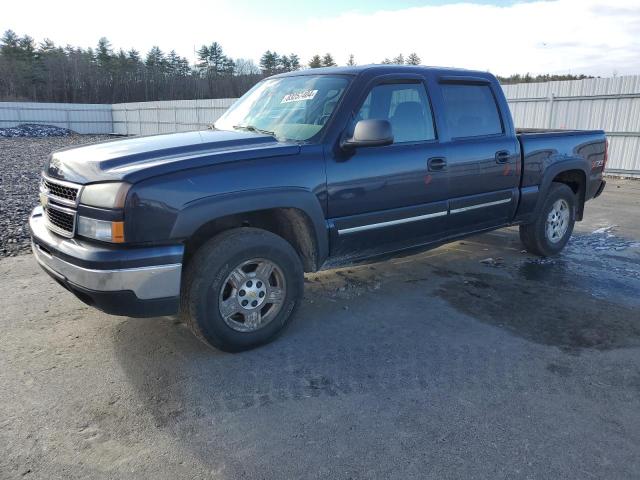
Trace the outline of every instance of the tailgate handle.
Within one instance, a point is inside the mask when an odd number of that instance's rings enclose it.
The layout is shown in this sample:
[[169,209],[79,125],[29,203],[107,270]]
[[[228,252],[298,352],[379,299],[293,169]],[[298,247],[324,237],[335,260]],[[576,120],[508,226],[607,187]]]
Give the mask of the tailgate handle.
[[496,163],[502,164],[510,162],[509,161],[511,156],[509,151],[507,150],[503,150],[496,152],[495,157]]
[[443,157],[434,157],[429,159],[427,163],[429,172],[430,171],[439,171],[446,170],[447,163],[445,158]]

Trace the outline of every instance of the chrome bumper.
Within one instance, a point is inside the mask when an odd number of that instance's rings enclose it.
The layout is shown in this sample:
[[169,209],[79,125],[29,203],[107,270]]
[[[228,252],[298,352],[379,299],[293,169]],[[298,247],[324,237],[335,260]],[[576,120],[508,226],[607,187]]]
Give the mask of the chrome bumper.
[[134,295],[140,301],[175,298],[179,298],[182,266],[183,246],[154,247],[134,249],[116,249],[65,238],[55,235],[47,228],[41,207],[36,207],[29,220],[32,239],[32,251],[39,265],[53,277],[73,290],[81,289],[92,294],[106,294],[117,304],[122,294]]
[[179,296],[182,264],[161,265],[126,269],[102,270],[89,269],[74,265],[47,253],[40,247],[32,242],[32,251],[39,264],[50,273],[61,280],[66,280],[76,285],[90,290],[106,292],[127,291],[132,291],[138,299],[144,300]]

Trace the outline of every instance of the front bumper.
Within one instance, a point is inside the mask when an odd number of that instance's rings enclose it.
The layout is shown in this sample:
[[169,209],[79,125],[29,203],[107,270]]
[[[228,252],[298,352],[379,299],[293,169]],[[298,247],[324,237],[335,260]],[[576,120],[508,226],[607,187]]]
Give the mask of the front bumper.
[[33,253],[40,266],[54,279],[86,303],[111,314],[138,317],[149,317],[174,314],[178,311],[183,251],[183,245],[126,248],[107,245],[103,246],[77,239],[69,239],[58,236],[45,227],[42,209],[38,207],[32,212],[29,222],[31,232]]

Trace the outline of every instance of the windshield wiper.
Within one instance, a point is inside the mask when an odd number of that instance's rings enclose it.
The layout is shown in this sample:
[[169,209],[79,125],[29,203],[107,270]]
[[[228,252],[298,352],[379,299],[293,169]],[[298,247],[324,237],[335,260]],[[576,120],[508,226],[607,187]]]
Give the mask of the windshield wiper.
[[231,128],[244,130],[253,132],[260,133],[272,136],[276,136],[275,132],[274,132],[256,127],[251,125],[236,125]]

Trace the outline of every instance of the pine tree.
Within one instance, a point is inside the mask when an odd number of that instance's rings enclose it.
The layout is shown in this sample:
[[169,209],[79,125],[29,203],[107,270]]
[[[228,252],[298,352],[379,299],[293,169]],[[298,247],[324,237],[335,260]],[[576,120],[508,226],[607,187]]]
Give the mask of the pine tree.
[[406,63],[409,65],[419,65],[421,64],[421,60],[417,53],[413,52],[412,51],[407,58]]
[[111,61],[113,57],[113,51],[110,43],[106,37],[101,37],[98,42],[96,50],[96,60],[99,67],[105,68],[109,68]]
[[200,49],[196,52],[198,60],[196,64],[196,68],[199,73],[203,75],[207,72],[209,64],[208,65],[209,51],[209,47],[206,45],[202,45]]
[[299,56],[297,54],[291,53],[288,58],[290,69],[290,71],[295,71],[300,69],[301,68]]
[[0,53],[4,57],[8,57],[14,55],[18,52],[19,48],[19,38],[15,31],[9,29],[5,31],[3,35],[0,39]]
[[278,70],[284,72],[288,72],[292,70],[291,63],[289,57],[285,55],[281,55],[283,56],[279,57],[279,61]]
[[311,68],[319,68],[323,66],[321,57],[320,56],[316,54],[311,59],[307,65]]
[[402,53],[399,54],[399,55],[394,58],[392,62],[393,64],[402,65],[405,63],[404,57]]
[[208,60],[210,73],[218,74],[224,72],[227,67],[227,59],[223,52],[221,45],[214,41],[209,48],[209,55]]
[[134,49],[130,49],[127,53],[127,57],[130,62],[137,64],[141,62],[141,60],[140,55],[138,51]]
[[184,76],[190,74],[190,70],[187,59],[183,57],[181,57],[174,51],[176,50],[171,50],[167,57],[168,69],[171,74],[179,76]]
[[327,53],[323,56],[322,61],[322,66],[326,67],[330,67],[337,66],[331,54]]
[[262,56],[260,60],[260,67],[263,74],[269,76],[278,73],[279,68],[282,62],[278,54],[274,51],[267,50]]
[[196,64],[196,68],[201,75],[210,75],[233,74],[235,66],[233,60],[228,57],[224,54],[222,46],[218,42],[214,42],[208,46],[204,45],[197,51],[198,63]]
[[158,46],[153,46],[148,53],[145,59],[145,66],[150,70],[156,72],[164,72],[167,65],[167,61],[164,54]]
[[54,42],[51,40],[47,38],[46,38],[39,44],[38,49],[38,51],[42,54],[46,54],[54,52],[57,49]]
[[352,55],[351,53],[347,62],[347,66],[355,66],[356,64],[353,53]]

